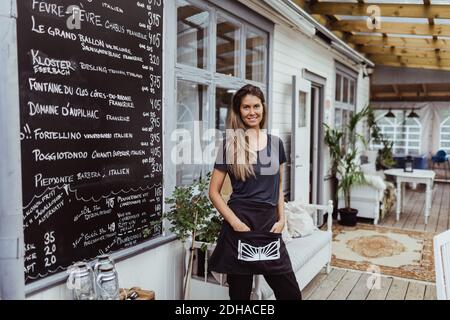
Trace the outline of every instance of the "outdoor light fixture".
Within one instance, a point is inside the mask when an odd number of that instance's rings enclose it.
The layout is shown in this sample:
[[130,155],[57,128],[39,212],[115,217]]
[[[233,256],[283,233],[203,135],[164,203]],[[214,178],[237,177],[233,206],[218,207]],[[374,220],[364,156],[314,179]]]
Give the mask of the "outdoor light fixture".
[[419,118],[419,115],[416,113],[415,112],[413,108],[411,111],[411,113],[406,117],[411,118]]
[[366,66],[368,65],[364,63],[362,64],[363,72],[363,78],[370,77],[374,71],[374,68],[369,66]]
[[404,168],[404,172],[413,172],[413,158],[411,156],[407,156],[405,160]]
[[389,111],[385,116],[385,117],[390,118],[395,118],[395,114],[393,113],[391,109],[389,109]]

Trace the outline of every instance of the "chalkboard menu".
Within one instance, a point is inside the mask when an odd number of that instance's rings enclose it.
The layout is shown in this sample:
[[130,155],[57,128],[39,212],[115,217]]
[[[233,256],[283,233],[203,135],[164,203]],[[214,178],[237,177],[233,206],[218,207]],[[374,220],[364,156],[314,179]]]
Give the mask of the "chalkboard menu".
[[87,261],[102,253],[108,253],[130,247],[161,235],[161,225],[152,223],[162,214],[162,52],[163,0],[19,0],[18,5],[18,46],[19,58],[23,205],[23,215],[25,242],[25,283],[30,283],[66,269],[75,261]]

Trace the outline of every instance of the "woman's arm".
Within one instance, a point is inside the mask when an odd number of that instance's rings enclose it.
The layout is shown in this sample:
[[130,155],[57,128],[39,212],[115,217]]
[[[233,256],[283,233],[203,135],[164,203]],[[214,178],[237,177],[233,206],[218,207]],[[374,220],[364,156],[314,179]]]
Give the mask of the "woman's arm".
[[214,169],[211,179],[210,184],[209,193],[209,197],[214,206],[235,231],[239,231],[241,232],[246,231],[250,231],[250,228],[237,217],[234,213],[228,206],[223,199],[220,193],[227,173],[220,170]]
[[284,197],[282,181],[283,177],[284,168],[284,164],[280,164],[279,194],[277,206],[278,221],[274,224],[270,232],[279,233],[283,231],[285,225],[284,206]]

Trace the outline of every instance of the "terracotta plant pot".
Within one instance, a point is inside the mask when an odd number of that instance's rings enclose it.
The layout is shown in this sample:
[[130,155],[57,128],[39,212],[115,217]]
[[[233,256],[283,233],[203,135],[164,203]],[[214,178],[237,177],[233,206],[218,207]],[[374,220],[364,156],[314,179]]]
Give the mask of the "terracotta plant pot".
[[357,217],[358,211],[357,209],[349,208],[340,208],[342,209],[338,209],[338,210],[340,217],[339,224],[346,226],[355,226],[357,223]]

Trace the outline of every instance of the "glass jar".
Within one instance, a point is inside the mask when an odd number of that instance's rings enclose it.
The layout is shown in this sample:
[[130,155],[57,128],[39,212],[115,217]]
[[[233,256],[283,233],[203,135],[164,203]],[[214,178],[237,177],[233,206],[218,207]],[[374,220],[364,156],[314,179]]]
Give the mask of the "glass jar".
[[96,295],[94,285],[94,277],[92,268],[88,264],[84,262],[78,262],[69,267],[69,276],[67,282],[68,288],[72,290],[74,300],[92,300],[96,299]]
[[99,270],[100,266],[112,266],[114,269],[114,263],[110,256],[106,254],[102,254],[102,255],[97,256],[97,260],[94,267],[94,273],[95,277],[97,277]]
[[103,264],[98,267],[98,272],[96,278],[97,298],[100,300],[120,300],[119,287],[118,276],[116,270],[112,264]]
[[[97,280],[97,278],[99,274],[99,268],[106,269],[110,267],[111,267],[115,270],[114,262],[113,261],[110,257],[110,256],[106,254],[102,254],[102,255],[97,256],[97,260],[94,267],[94,279]],[[100,289],[96,280],[95,283],[95,289],[98,297],[100,293]]]

